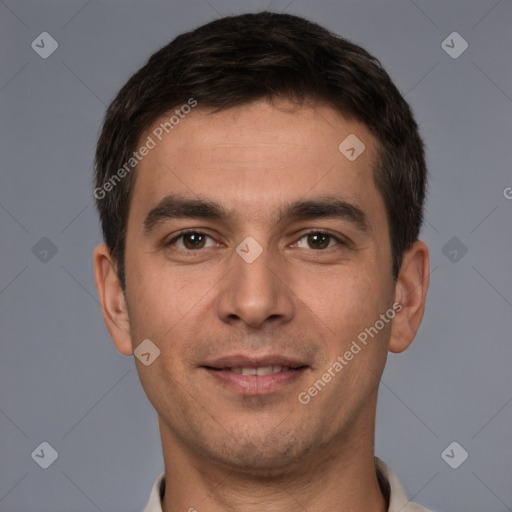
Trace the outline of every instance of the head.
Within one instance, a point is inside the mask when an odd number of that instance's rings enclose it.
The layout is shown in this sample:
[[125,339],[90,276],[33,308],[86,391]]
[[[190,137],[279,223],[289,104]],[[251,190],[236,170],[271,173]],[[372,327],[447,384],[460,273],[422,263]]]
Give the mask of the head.
[[[109,107],[97,147],[95,175],[95,194],[105,241],[95,252],[96,277],[106,323],[118,349],[128,355],[145,339],[151,339],[161,354],[148,367],[137,360],[141,381],[168,437],[234,467],[279,468],[372,420],[378,385],[388,350],[400,352],[412,341],[422,319],[428,276],[428,252],[419,239],[427,175],[423,147],[411,110],[377,60],[363,49],[313,23],[291,15],[264,12],[220,19],[180,36],[159,51],[125,85]],[[277,373],[284,382],[273,391],[232,386],[227,368],[255,365],[293,366]],[[320,379],[313,401],[297,398]]]

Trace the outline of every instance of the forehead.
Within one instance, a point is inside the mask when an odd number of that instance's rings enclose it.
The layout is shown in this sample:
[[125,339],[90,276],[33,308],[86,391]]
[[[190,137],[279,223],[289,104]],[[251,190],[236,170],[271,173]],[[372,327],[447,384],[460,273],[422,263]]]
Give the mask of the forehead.
[[373,181],[373,172],[377,154],[377,142],[363,124],[345,118],[332,108],[325,106],[296,106],[283,102],[273,105],[263,101],[213,113],[199,106],[178,121],[168,133],[158,128],[169,121],[169,116],[163,116],[155,121],[141,139],[142,143],[151,138],[155,147],[138,163],[132,201],[133,214],[143,214],[170,193],[197,198],[209,198],[231,209],[239,209],[249,215],[264,217],[281,203],[292,200],[307,199],[309,195],[340,194],[344,199],[371,205],[383,207]]

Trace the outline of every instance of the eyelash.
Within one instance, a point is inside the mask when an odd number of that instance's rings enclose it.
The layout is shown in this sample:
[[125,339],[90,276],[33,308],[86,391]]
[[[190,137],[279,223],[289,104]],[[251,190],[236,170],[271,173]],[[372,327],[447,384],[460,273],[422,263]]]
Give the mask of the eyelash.
[[[165,246],[168,247],[173,245],[181,238],[189,234],[195,234],[204,236],[209,238],[213,240],[213,237],[199,230],[189,229],[188,229],[181,232],[177,235],[167,242],[165,242]],[[185,249],[178,248],[189,252],[194,252],[199,251],[199,249],[195,250]]]
[[[296,245],[299,241],[308,236],[314,234],[323,235],[327,236],[336,241],[337,245],[343,246],[347,246],[350,242],[348,240],[339,236],[334,235],[329,232],[320,230],[310,230],[299,237],[292,245]],[[175,244],[178,240],[182,238],[188,234],[196,234],[204,236],[209,238],[213,240],[213,237],[199,230],[189,229],[181,232],[177,235],[164,244],[167,248]],[[177,248],[187,252],[198,252],[202,249],[189,249]],[[328,247],[324,249],[309,249],[320,252],[325,251],[328,249],[332,249],[334,247]]]
[[[336,245],[343,246],[348,246],[348,240],[339,236],[334,235],[328,231],[318,230],[313,229],[301,235],[301,237],[293,244],[295,245],[301,240],[306,237],[314,234],[327,236],[332,240],[336,241]],[[318,252],[326,251],[335,247],[328,247],[324,249],[316,249],[308,248]]]

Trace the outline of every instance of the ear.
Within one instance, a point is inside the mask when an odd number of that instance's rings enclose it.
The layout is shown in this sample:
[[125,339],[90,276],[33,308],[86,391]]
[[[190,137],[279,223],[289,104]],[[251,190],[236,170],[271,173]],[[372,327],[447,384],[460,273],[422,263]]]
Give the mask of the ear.
[[[429,282],[429,254],[427,245],[418,239],[404,254],[395,289],[395,303],[397,303],[396,314],[393,320],[392,325],[390,342],[388,347],[390,352],[399,353],[405,350],[412,342],[419,328],[424,314],[426,298]],[[398,305],[401,305],[401,310]]]
[[115,345],[119,352],[124,355],[133,355],[133,350],[131,342],[129,316],[125,298],[116,270],[116,265],[106,244],[101,242],[96,248],[94,252],[94,269],[96,285],[98,292],[103,315],[106,326]]

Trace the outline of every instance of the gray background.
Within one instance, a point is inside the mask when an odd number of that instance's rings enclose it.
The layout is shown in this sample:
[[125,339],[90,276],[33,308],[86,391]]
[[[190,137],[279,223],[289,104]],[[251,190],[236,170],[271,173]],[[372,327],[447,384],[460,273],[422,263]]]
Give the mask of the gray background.
[[[178,34],[221,15],[266,9],[303,15],[364,46],[381,60],[413,107],[427,144],[431,180],[423,238],[429,244],[432,258],[431,288],[424,322],[415,342],[404,355],[390,355],[382,383],[377,422],[376,453],[395,470],[410,498],[440,512],[494,512],[512,510],[512,445],[511,441],[512,397],[512,315],[511,229],[512,162],[512,2],[508,0],[424,0],[262,1],[258,0],[120,1],[81,0],[49,1],[5,0],[0,3],[0,231],[0,319],[2,328],[0,370],[0,510],[5,512],[60,511],[141,511],[154,480],[163,468],[156,417],[140,386],[132,358],[118,355],[104,327],[93,281],[92,250],[101,237],[92,199],[91,177],[93,150],[105,109],[125,80],[156,50]],[[60,456],[48,469],[41,469],[30,455],[43,440],[51,444]],[[440,455],[452,441],[457,441],[470,455],[458,469],[452,469]],[[453,60],[440,44],[455,30],[470,44],[461,56]],[[30,45],[45,30],[60,46],[45,60]]]

